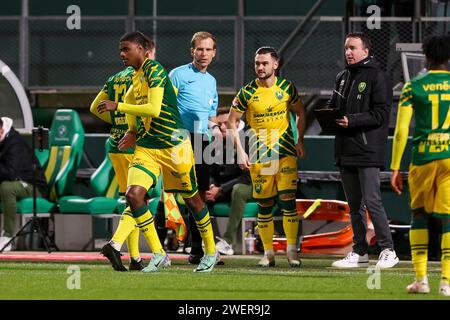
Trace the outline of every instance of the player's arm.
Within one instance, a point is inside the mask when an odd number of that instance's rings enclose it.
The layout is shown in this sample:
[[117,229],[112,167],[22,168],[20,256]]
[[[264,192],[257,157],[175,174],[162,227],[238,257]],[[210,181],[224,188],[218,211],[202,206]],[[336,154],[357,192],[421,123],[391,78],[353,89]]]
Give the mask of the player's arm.
[[137,116],[155,118],[159,117],[163,100],[165,87],[167,83],[168,79],[168,75],[164,68],[160,65],[156,65],[152,68],[149,64],[144,71],[144,78],[147,83],[148,87],[147,96],[147,103],[138,105],[134,104],[124,103],[119,103],[116,110],[126,113]]
[[290,99],[289,103],[288,110],[296,114],[296,120],[298,136],[298,140],[296,144],[296,149],[298,157],[304,158],[305,154],[304,145],[304,140],[303,140],[306,124],[306,113],[295,85],[292,82],[288,88],[288,94],[290,95]]
[[398,107],[398,112],[395,132],[394,134],[392,152],[391,169],[393,173],[391,177],[391,187],[396,193],[401,194],[403,187],[403,178],[400,172],[399,173],[401,160],[406,146],[409,132],[409,126],[413,115],[412,92],[410,82],[407,82],[403,88]]
[[118,111],[122,112],[136,116],[149,117],[155,118],[159,116],[163,99],[164,91],[164,87],[156,87],[152,88],[149,88],[147,94],[147,103],[141,105],[131,104],[123,102],[118,104],[117,109]]
[[250,164],[248,156],[245,151],[240,140],[238,131],[236,125],[242,117],[243,113],[236,110],[232,108],[230,111],[227,122],[227,129],[229,129],[232,136],[233,141],[236,146],[238,163],[241,169],[250,169]]
[[218,125],[216,121],[216,117],[218,105],[218,97],[217,90],[216,90],[214,95],[213,102],[210,109],[208,117],[208,128],[212,130],[213,137],[214,136],[220,137],[221,133]]
[[[125,150],[131,147],[135,146],[137,130],[137,116],[126,113],[125,115],[127,120],[128,128],[127,132],[119,142],[118,146],[119,150]],[[134,97],[133,86],[130,86],[125,95],[124,102],[131,104],[136,104]]]
[[289,110],[296,114],[297,118],[296,120],[298,135],[298,140],[296,144],[297,155],[301,158],[304,158],[305,154],[304,145],[304,134],[306,126],[306,113],[303,105],[299,97],[294,103],[289,105]]
[[[114,111],[116,110],[128,114],[136,116],[147,117],[157,117],[159,116],[163,99],[164,87],[152,87],[148,89],[147,96],[147,103],[145,104],[128,103],[124,102],[117,103],[109,100],[102,100],[98,106],[97,109],[100,114],[104,113],[108,111]],[[130,91],[131,87],[130,88],[127,93]]]
[[108,123],[112,124],[111,114],[108,112],[100,113],[97,108],[101,101],[104,100],[108,100],[109,98],[108,94],[103,90],[101,90],[97,95],[93,102],[91,104],[90,108],[90,112],[102,120]]

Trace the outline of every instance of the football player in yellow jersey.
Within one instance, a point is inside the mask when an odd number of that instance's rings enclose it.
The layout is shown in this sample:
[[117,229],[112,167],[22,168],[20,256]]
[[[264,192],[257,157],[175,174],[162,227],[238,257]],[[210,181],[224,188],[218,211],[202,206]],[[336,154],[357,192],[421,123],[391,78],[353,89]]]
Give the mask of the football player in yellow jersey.
[[[145,58],[145,36],[139,32],[131,32],[120,38],[120,55],[125,65],[134,67],[132,84],[126,94],[124,103],[118,103],[107,100],[102,101],[98,107],[98,111],[102,113],[116,110],[127,114],[129,129],[122,140],[136,137],[136,147],[133,159],[128,170],[128,179],[126,197],[129,206],[125,211],[118,230],[109,245],[114,248],[114,261],[120,262],[120,247],[137,223],[144,235],[153,253],[152,259],[143,272],[155,272],[160,268],[170,265],[170,260],[159,241],[152,216],[145,202],[146,191],[155,184],[158,176],[162,173],[164,190],[168,192],[179,192],[183,197],[187,205],[193,214],[205,245],[205,254],[195,272],[210,272],[219,260],[215,247],[214,237],[208,209],[198,194],[192,148],[185,132],[177,106],[177,100],[173,85],[164,68],[156,61]],[[136,123],[136,117],[141,117],[142,120],[138,129]]]
[[434,36],[424,41],[423,48],[428,66],[428,72],[406,83],[402,91],[399,102],[396,128],[394,138],[391,167],[393,171],[391,182],[392,189],[400,195],[403,190],[403,175],[399,172],[401,160],[407,141],[410,122],[414,112],[415,118],[415,125],[412,143],[412,155],[408,178],[411,202],[412,218],[410,233],[411,256],[416,275],[414,282],[406,287],[407,293],[429,293],[430,289],[427,278],[428,238],[428,221],[431,214],[442,220],[441,260],[442,266],[441,281],[439,287],[439,294],[450,297],[450,73],[449,69],[450,49],[450,36]]
[[[228,120],[227,125],[234,137],[237,149],[238,161],[242,168],[250,169],[253,187],[253,196],[258,202],[258,228],[264,248],[264,256],[258,264],[263,267],[270,267],[275,265],[273,242],[274,227],[272,213],[275,197],[279,196],[279,203],[283,216],[283,226],[287,239],[287,258],[291,267],[298,267],[302,263],[298,257],[296,246],[299,222],[296,208],[295,195],[297,188],[297,156],[303,158],[305,154],[303,140],[305,125],[305,112],[297,91],[293,83],[283,78],[276,77],[275,72],[279,65],[279,60],[276,50],[271,47],[262,47],[257,50],[255,56],[255,72],[258,78],[241,88],[232,105]],[[249,156],[245,153],[237,133],[236,122],[245,114],[249,129]],[[294,143],[293,130],[290,124],[290,112],[296,113],[297,117],[298,142]]]
[[[100,114],[96,109],[102,100],[112,100],[116,102],[122,102],[125,96],[126,91],[131,86],[133,67],[127,67],[127,68],[108,78],[104,86],[92,103],[89,111],[105,122],[112,124],[110,135],[108,142],[108,155],[112,163],[119,187],[119,196],[124,196],[126,191],[127,183],[128,168],[133,156],[134,150],[134,145],[124,151],[119,150],[119,142],[124,136],[128,128],[125,114],[117,111]],[[140,257],[139,248],[139,228],[136,226],[135,230],[128,236],[127,241],[128,248],[130,255],[130,261],[129,270],[143,270],[143,261]],[[155,45],[152,39],[147,38],[146,53],[146,57],[153,60],[155,59]],[[113,263],[113,267],[119,268],[116,271],[128,271],[119,265]],[[109,255],[105,251],[104,255]],[[105,247],[106,250],[110,247]]]

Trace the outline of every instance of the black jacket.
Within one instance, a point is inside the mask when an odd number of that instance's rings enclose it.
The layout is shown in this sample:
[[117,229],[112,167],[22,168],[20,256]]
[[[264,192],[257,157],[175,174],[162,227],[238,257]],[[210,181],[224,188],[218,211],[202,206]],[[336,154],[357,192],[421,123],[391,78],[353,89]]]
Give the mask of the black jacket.
[[42,196],[47,198],[48,192],[48,186],[42,169],[30,146],[26,142],[20,134],[12,127],[5,138],[0,144],[0,182],[21,180],[31,184],[33,183],[33,167],[32,160],[36,165],[36,185]]
[[[219,164],[215,163],[211,165],[210,171],[211,183],[222,188],[222,194],[221,198],[228,199],[231,195],[232,188],[236,184],[251,184],[251,179],[249,171],[240,169],[239,164],[238,166],[234,148],[226,148],[227,144],[225,138],[223,144],[224,147],[219,158],[223,159],[223,163]],[[233,152],[233,154],[227,155],[225,151]],[[233,144],[229,143],[228,146],[233,146]]]
[[379,67],[374,58],[369,57],[357,63],[347,66],[345,70],[339,73],[336,78],[335,90],[331,99],[328,103],[331,108],[338,108],[341,114],[347,116],[349,121],[349,128],[339,128],[335,140],[335,153],[336,165],[343,166],[376,167],[385,168],[385,154],[389,125],[389,117],[392,100],[392,87],[390,81],[386,75]]

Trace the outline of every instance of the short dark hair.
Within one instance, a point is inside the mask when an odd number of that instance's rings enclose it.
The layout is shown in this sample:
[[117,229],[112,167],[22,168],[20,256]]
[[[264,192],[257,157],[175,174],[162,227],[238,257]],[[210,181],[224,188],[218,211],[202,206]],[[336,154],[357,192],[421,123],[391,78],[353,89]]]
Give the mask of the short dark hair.
[[201,32],[196,32],[193,36],[191,40],[191,48],[194,49],[195,49],[197,40],[204,40],[209,38],[212,39],[213,43],[213,48],[216,49],[216,44],[217,42],[215,36],[209,32],[203,31],[199,31]]
[[353,32],[346,35],[346,39],[349,38],[359,38],[362,42],[364,48],[367,48],[371,53],[372,47],[372,42],[370,38],[366,33],[362,32]]
[[269,53],[275,60],[279,60],[279,57],[277,52],[275,48],[268,46],[264,46],[259,48],[258,48],[255,53],[255,56],[259,54],[267,54]]
[[135,31],[127,33],[120,38],[120,42],[128,41],[136,43],[140,45],[145,49],[148,50],[152,50],[155,48],[155,44],[153,40],[154,39],[152,39],[141,32],[139,31]]
[[218,107],[216,112],[216,116],[219,116],[224,114],[228,114],[230,112],[231,108],[230,106],[220,106],[222,107]]
[[450,58],[450,35],[440,35],[438,36],[432,36],[425,39],[422,45],[423,51],[428,61],[434,64],[443,64],[447,63]]

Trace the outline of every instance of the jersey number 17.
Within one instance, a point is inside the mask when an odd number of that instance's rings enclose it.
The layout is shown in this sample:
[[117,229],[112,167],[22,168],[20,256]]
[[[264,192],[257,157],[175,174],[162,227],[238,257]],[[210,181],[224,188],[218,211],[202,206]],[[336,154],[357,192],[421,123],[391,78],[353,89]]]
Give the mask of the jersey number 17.
[[[439,127],[439,107],[440,101],[450,101],[450,94],[432,94],[428,95],[428,100],[431,101],[432,107],[432,129],[438,129]],[[447,130],[450,126],[450,107],[449,109],[446,118],[443,124],[441,129]]]

